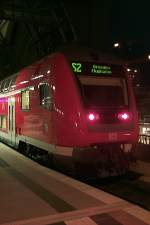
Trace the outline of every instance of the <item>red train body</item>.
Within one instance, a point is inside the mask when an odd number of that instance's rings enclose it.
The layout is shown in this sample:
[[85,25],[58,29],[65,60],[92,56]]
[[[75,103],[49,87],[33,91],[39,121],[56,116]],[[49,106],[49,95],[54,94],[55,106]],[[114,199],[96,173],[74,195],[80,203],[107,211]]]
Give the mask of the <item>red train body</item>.
[[[32,149],[39,151],[43,150],[50,155],[53,160],[60,168],[62,166],[70,169],[70,166],[80,173],[83,167],[87,169],[89,165],[93,165],[94,171],[100,171],[101,165],[106,161],[110,162],[110,155],[116,155],[122,152],[132,152],[135,144],[138,138],[138,118],[131,80],[126,72],[126,67],[119,63],[97,54],[93,55],[89,52],[66,51],[53,54],[27,67],[16,74],[1,81],[0,86],[0,139],[13,146],[23,148],[26,152]],[[116,160],[120,161],[119,156]]]

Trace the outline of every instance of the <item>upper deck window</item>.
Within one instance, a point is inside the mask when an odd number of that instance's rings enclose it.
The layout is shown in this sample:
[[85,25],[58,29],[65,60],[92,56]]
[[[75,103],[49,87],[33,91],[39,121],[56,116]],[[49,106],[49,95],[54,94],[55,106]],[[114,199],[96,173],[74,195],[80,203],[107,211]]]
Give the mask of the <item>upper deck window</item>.
[[45,108],[51,111],[53,110],[53,93],[52,88],[48,85],[50,84],[45,83],[41,83],[43,84],[40,84],[39,88],[40,96],[40,105]]

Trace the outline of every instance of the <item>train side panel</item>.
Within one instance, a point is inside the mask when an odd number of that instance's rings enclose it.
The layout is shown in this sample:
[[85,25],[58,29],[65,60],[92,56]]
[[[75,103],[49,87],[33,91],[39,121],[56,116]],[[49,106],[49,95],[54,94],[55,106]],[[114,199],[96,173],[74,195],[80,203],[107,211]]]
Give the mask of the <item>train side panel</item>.
[[54,96],[55,108],[54,121],[57,138],[57,140],[56,144],[62,146],[70,146],[74,147],[78,146],[82,146],[84,145],[83,140],[85,139],[86,133],[85,124],[82,119],[83,113],[81,106],[80,96],[79,96],[75,82],[75,81],[70,71],[69,65],[62,54],[59,54],[55,59],[56,71],[55,69],[54,80],[55,89]]
[[[38,146],[40,140],[43,144],[46,143],[54,143],[55,135],[53,127],[53,112],[43,107],[40,103],[40,93],[39,88],[40,84],[47,83],[45,84],[51,85],[51,81],[49,78],[49,74],[47,74],[47,71],[49,71],[51,65],[50,60],[46,58],[43,62],[34,65],[31,70],[27,68],[28,69],[25,69],[23,73],[19,75],[16,82],[17,84],[24,83],[24,81],[28,81],[27,83],[19,87],[18,85],[18,91],[21,87],[21,91],[18,96],[19,101],[16,102],[16,112],[17,116],[16,121],[16,128],[18,139],[18,143],[20,139],[21,140],[31,144],[34,145]],[[25,90],[29,91],[29,108],[27,109],[22,109],[22,94]]]

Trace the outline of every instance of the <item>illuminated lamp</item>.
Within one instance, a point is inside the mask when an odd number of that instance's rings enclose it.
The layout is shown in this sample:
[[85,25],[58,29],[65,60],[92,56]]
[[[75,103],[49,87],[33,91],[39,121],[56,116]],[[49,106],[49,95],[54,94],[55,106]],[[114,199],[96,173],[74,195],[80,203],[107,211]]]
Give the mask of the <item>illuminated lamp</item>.
[[118,118],[122,121],[128,121],[130,118],[130,116],[128,112],[122,112],[118,114]]
[[88,119],[91,121],[92,121],[96,118],[95,117],[93,113],[91,113],[88,115]]
[[88,120],[91,121],[91,122],[96,120],[99,119],[99,115],[95,113],[89,113],[87,116]]
[[120,43],[119,42],[115,42],[117,43],[114,43],[113,47],[114,45],[114,48],[119,48],[120,47]]

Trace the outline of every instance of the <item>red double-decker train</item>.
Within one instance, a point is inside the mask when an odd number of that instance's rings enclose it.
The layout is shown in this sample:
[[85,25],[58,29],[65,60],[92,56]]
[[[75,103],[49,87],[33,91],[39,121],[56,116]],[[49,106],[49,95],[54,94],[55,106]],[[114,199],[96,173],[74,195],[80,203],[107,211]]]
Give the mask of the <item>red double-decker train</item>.
[[115,60],[110,59],[106,56],[94,52],[90,50],[79,50],[77,48],[73,50],[64,50],[48,56],[39,61],[34,63],[0,82],[0,139],[10,145],[20,149],[26,153],[47,156],[52,164],[56,165],[60,169],[68,170],[80,175],[87,172],[93,175],[102,175],[103,171],[108,171],[113,174],[114,171],[122,171],[127,168],[127,157],[134,152],[134,147],[138,138],[138,116],[131,81],[124,65]]

